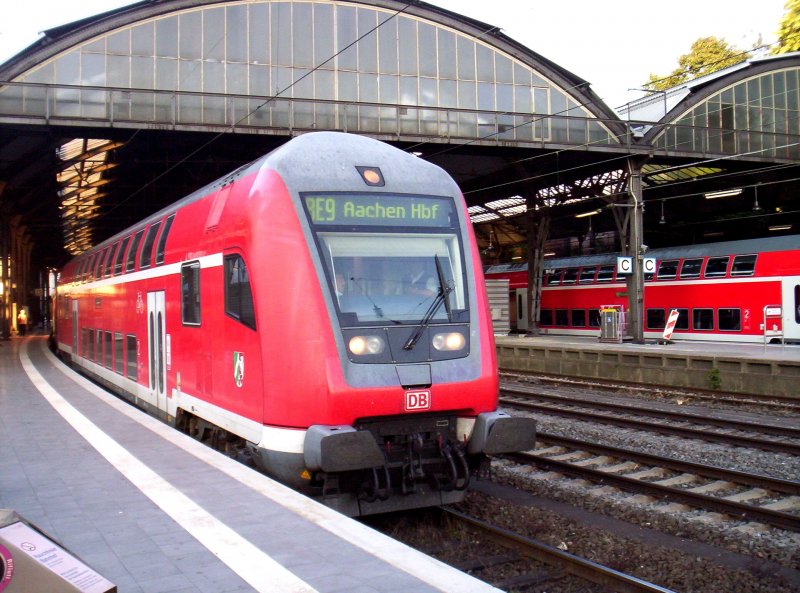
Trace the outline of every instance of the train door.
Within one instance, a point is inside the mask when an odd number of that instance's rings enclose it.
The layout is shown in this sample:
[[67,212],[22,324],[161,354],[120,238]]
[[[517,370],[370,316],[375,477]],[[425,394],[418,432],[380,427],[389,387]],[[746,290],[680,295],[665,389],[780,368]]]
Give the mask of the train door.
[[794,277],[783,280],[783,324],[784,338],[787,340],[800,340],[800,277]]
[[527,331],[529,328],[528,309],[527,300],[527,289],[516,289],[516,326],[517,330],[523,330]]
[[79,334],[78,311],[78,299],[72,299],[67,303],[71,308],[72,340],[72,358],[75,359],[79,357]]
[[149,387],[152,401],[159,411],[166,412],[166,387],[165,324],[165,291],[160,291],[148,292],[148,349],[149,371]]

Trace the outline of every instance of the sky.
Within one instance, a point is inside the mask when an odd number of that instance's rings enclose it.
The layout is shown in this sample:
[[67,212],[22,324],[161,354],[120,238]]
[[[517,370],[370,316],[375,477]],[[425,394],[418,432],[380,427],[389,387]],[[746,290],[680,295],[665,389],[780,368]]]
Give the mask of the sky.
[[[665,75],[676,69],[678,56],[689,52],[692,42],[701,37],[716,36],[741,49],[750,49],[760,36],[765,43],[774,43],[786,0],[428,0],[433,4],[501,28],[505,34],[591,83],[593,89],[610,107],[617,107],[643,93],[627,90],[639,88],[648,80],[650,74]],[[0,64],[36,40],[42,31],[132,3],[128,0],[0,0]]]

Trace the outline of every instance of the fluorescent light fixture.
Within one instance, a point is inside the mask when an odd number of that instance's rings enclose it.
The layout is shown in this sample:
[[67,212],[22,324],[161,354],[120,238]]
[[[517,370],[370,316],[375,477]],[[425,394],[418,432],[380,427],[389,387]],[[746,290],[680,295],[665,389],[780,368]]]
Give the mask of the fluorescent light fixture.
[[580,218],[592,216],[598,214],[603,210],[599,208],[598,209],[591,211],[575,215],[576,218]]
[[544,257],[551,257],[556,255],[556,253],[554,252],[546,252],[544,255]]
[[742,194],[742,188],[737,188],[735,189],[725,190],[713,192],[705,193],[704,195],[706,199],[712,199],[730,197],[736,196]]
[[510,259],[515,260],[521,260],[522,258],[522,256],[514,256]]
[[768,227],[769,232],[770,231],[778,231],[789,230],[793,227],[790,223],[785,225],[776,225]]

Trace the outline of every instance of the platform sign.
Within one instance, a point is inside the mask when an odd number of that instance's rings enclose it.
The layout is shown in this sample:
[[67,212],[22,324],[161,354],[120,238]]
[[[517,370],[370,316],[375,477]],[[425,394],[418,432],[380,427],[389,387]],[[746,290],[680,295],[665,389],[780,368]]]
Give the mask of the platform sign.
[[643,273],[648,274],[654,274],[656,270],[656,258],[642,258],[642,265]]
[[670,312],[663,334],[663,340],[667,341],[670,340],[679,316],[679,311],[676,309],[672,309]]

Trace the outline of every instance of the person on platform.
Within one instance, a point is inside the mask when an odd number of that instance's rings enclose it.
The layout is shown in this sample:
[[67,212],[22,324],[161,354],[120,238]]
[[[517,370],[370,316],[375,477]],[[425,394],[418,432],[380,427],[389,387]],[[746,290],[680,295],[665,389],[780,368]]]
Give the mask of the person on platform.
[[25,336],[27,331],[27,326],[28,322],[27,313],[24,307],[18,313],[17,321],[17,325],[18,331],[20,336]]

